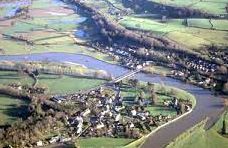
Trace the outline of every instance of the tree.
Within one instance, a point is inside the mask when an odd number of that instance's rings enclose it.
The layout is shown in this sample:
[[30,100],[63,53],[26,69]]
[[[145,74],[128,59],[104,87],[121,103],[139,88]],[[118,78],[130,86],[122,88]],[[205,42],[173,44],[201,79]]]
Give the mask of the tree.
[[135,88],[137,87],[139,82],[138,79],[131,79],[128,81],[131,86]]
[[139,97],[141,98],[145,98],[145,94],[143,90],[140,90],[139,93]]
[[[221,134],[224,135],[226,134],[226,120],[225,120],[225,117],[223,117],[223,125],[222,126]],[[225,115],[224,115],[225,116]]]
[[154,84],[150,83],[147,84],[148,86],[149,91],[151,95],[150,99],[151,97],[151,103],[152,105],[156,105],[157,103],[157,96],[155,91]]
[[167,21],[167,17],[166,16],[162,16],[161,21],[161,23],[166,23]]
[[223,86],[223,91],[222,89],[223,93],[228,94],[228,80]]
[[223,135],[227,134],[226,127],[226,118],[228,110],[228,100],[226,99],[224,99],[225,112],[223,116],[223,120],[222,125],[221,134]]
[[151,95],[151,103],[152,105],[156,105],[157,103],[157,96],[154,90],[153,92],[152,90]]
[[5,50],[1,48],[0,49],[0,54],[5,54]]
[[139,57],[144,56],[145,56],[147,52],[148,51],[144,48],[139,48],[136,52],[138,56],[141,56]]
[[217,66],[217,70],[219,74],[227,74],[228,70],[227,70],[226,66],[222,65],[218,67]]
[[149,92],[154,91],[154,84],[149,82],[147,84],[148,90],[151,91]]
[[227,13],[228,13],[228,3],[227,3],[225,8]]

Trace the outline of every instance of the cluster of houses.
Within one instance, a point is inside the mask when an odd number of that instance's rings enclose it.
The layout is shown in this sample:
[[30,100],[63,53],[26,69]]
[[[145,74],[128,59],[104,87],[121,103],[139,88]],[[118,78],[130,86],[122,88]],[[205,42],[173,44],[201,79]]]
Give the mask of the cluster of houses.
[[221,51],[217,51],[209,50],[210,56],[211,59],[214,60],[220,60],[224,61],[224,63],[228,64],[228,52],[224,49]]
[[201,60],[195,59],[190,59],[188,60],[187,60],[186,64],[188,68],[191,68],[195,70],[200,71],[207,73],[212,72],[212,73],[215,72],[216,68],[216,65],[211,63],[207,63]]
[[192,73],[188,70],[173,70],[171,71],[172,77],[173,75],[176,79],[177,78],[184,80],[187,80],[191,82],[191,83],[195,83],[196,85],[201,86],[205,88],[212,88],[216,87],[217,84],[215,83],[217,82],[212,79],[208,77],[201,77],[201,76],[197,78],[195,78],[194,74],[190,74]]
[[[76,108],[74,113],[66,117],[67,118],[68,126],[71,127],[74,136],[91,137],[100,137],[102,136],[109,137],[140,138],[142,135],[151,131],[153,127],[156,127],[163,123],[173,119],[174,116],[168,115],[162,115],[162,114],[154,116],[146,109],[151,104],[152,104],[150,100],[139,97],[135,97],[138,98],[131,101],[125,99],[121,94],[120,90],[117,85],[116,89],[106,88],[101,88],[84,93],[79,93],[62,97],[55,97],[51,100],[60,103],[64,103],[70,101],[71,103],[78,104],[78,108]],[[192,108],[190,102],[180,103],[175,97],[173,100],[164,100],[164,107],[176,109],[178,115],[188,111]],[[59,143],[59,139],[55,141]],[[182,108],[181,104],[184,106]]]
[[182,101],[184,100],[180,101],[175,97],[171,100],[166,100],[163,102],[164,106],[167,106],[168,107],[176,110],[177,115],[179,115],[189,111],[192,109],[192,105],[188,100]]
[[[195,77],[196,76],[194,72],[195,71],[199,73],[200,74],[207,74],[205,75],[216,73],[217,69],[217,65],[213,63],[195,58],[185,57],[181,63],[182,64],[175,63],[175,61],[170,64],[166,64],[166,66],[171,67],[175,69],[171,74],[175,77],[179,78],[184,79],[191,76],[194,77],[194,82],[196,80],[197,85],[205,87],[210,87],[212,88],[216,87],[216,81],[211,78],[207,77]],[[161,60],[171,60],[175,59],[176,55],[174,55],[171,53],[167,53],[163,51],[157,51],[149,50],[151,51],[145,50],[144,53],[143,53],[145,57],[150,56],[151,59],[151,57],[155,57],[155,61],[148,61],[144,59],[144,60],[137,56],[136,55],[136,50],[132,48],[128,47],[124,47],[122,48],[118,46],[114,43],[112,47],[106,47],[101,49],[105,50],[102,52],[105,52],[112,56],[117,57],[123,66],[125,66],[132,69],[136,69],[137,67],[150,65],[151,64],[159,64],[163,65],[162,61],[157,61],[156,57],[161,57]]]
[[135,69],[139,66],[144,66],[149,65],[150,62],[149,62],[145,60],[140,59],[135,56],[136,55],[136,51],[137,47],[135,47],[136,49],[129,47],[124,46],[118,47],[120,46],[115,43],[111,46],[107,46],[102,43],[100,43],[96,42],[96,44],[92,44],[94,48],[94,46],[99,47],[99,51],[109,55],[112,57],[113,57],[118,60],[121,64],[122,65],[127,67],[131,69]]

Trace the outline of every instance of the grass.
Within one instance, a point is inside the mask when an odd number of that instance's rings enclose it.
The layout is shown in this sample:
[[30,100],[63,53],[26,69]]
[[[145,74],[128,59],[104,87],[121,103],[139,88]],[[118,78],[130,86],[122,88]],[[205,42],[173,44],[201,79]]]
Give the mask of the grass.
[[[192,102],[193,106],[194,107],[196,103],[194,96],[187,92],[183,90],[177,88],[166,86],[164,86],[160,84],[155,84],[155,90],[157,93],[157,104],[153,106],[149,106],[145,108],[150,112],[150,114],[154,116],[162,114],[163,115],[168,115],[175,116],[176,114],[176,113],[175,109],[173,109],[162,106],[165,99],[166,100],[171,100],[174,96],[178,98],[178,99],[189,100]],[[137,95],[138,95],[140,91],[141,90],[132,88],[128,88],[124,87],[126,88],[121,88],[121,94],[124,98],[124,100],[133,101],[136,96]],[[138,88],[145,87],[145,82],[140,82],[138,86]],[[145,93],[145,99],[149,99],[150,94],[146,92]]]
[[175,109],[173,109],[157,106],[150,106],[146,108],[148,110],[152,116],[155,116],[160,115],[160,114],[165,116],[168,115],[172,116],[172,117],[176,115],[176,113]]
[[53,93],[73,93],[80,90],[87,90],[87,89],[95,87],[101,84],[106,81],[101,80],[91,79],[80,78],[76,78],[72,77],[64,76],[60,78],[58,77],[60,76],[48,75],[44,75],[39,77],[39,83],[40,85],[48,87],[50,92]]
[[148,0],[154,2],[155,2],[166,5],[170,6],[179,7],[188,7],[188,8],[201,10],[201,11],[213,14],[226,14],[226,12],[225,8],[227,1],[225,0],[212,0],[208,1],[192,0]]
[[54,7],[58,7],[59,5],[58,1],[48,0],[33,0],[33,3],[31,7],[34,9],[48,9],[50,6],[51,5]]
[[80,147],[85,148],[120,148],[124,146],[133,141],[134,141],[134,139],[118,138],[106,138],[100,137],[102,138],[90,138],[82,139],[82,137],[79,141],[79,143]]
[[19,83],[23,85],[30,85],[34,82],[33,81],[30,77],[26,76],[22,76],[18,75],[18,73],[17,72],[7,71],[0,71],[0,83],[5,85],[6,84],[15,83]]
[[9,96],[0,95],[0,125],[3,125],[8,123],[10,124],[16,120],[17,118],[18,120],[17,114],[22,108],[20,110],[20,105],[24,105],[28,104],[24,101],[14,98],[8,97]]
[[[68,93],[72,93],[76,92],[80,90],[85,90],[99,85],[105,82],[104,80],[93,79],[79,78],[67,76],[62,76],[42,74],[38,77],[38,86],[43,86],[48,88],[50,93],[53,94]],[[34,82],[33,81],[30,77],[24,76],[20,76],[16,73],[18,72],[4,71],[0,71],[0,83],[3,84],[17,83],[30,85]]]
[[154,19],[142,18],[138,17],[128,16],[123,19],[119,22],[121,25],[131,29],[136,29],[148,31],[158,35],[159,36],[164,36],[178,43],[187,47],[192,50],[199,51],[200,51],[200,48],[206,45],[210,45],[213,44],[221,46],[227,46],[228,44],[227,40],[228,36],[227,31],[225,31],[228,27],[228,20],[212,20],[213,25],[213,29],[211,29],[211,26],[208,19],[188,19],[188,23],[189,25],[188,27],[184,25],[183,24],[184,19],[170,19],[165,23],[161,23],[160,20]]
[[[226,138],[220,135],[219,133],[221,129],[222,125],[222,115],[221,118],[219,120],[211,129],[207,130],[204,129],[204,126],[200,126],[200,127],[195,129],[190,133],[186,135],[186,133],[182,134],[181,137],[183,138],[179,138],[174,142],[168,145],[167,148],[182,148],[180,147],[191,148],[199,147],[204,148],[215,148],[217,147],[222,148],[226,148],[228,144],[228,138]],[[228,122],[228,116],[226,119],[226,122]],[[228,128],[227,129],[228,131]],[[184,136],[185,135],[187,136]]]
[[[187,92],[183,90],[176,88],[168,86],[164,86],[160,84],[155,84],[155,90],[157,93],[158,103],[155,105],[150,105],[146,107],[146,110],[148,110],[152,116],[160,115],[171,115],[169,116],[174,117],[176,116],[176,112],[175,109],[173,109],[162,106],[162,102],[165,100],[173,99],[171,98],[174,96],[178,98],[176,99],[190,100],[192,103],[193,107],[195,107],[196,103],[194,96]],[[142,137],[126,146],[124,147],[129,148],[134,148],[138,147],[146,140],[148,135],[147,135],[143,137]],[[135,89],[126,89],[125,91],[121,91],[121,94],[124,96],[128,98],[134,98],[137,93]],[[140,82],[138,87],[145,87],[145,82]],[[146,93],[145,95],[145,99],[146,98],[150,95]]]
[[148,66],[144,68],[145,71],[151,73],[155,74],[159,74],[165,76],[169,74],[171,74],[172,69],[160,66]]
[[[116,63],[110,56],[103,53],[97,52],[93,49],[89,47],[85,47],[74,44],[74,39],[68,35],[72,34],[76,31],[74,30],[78,30],[85,26],[81,24],[86,18],[81,16],[77,14],[72,14],[73,11],[70,10],[70,15],[67,9],[63,9],[66,5],[61,2],[49,0],[35,0],[30,8],[31,13],[36,10],[43,11],[40,13],[45,13],[45,15],[35,16],[31,19],[20,19],[14,20],[14,25],[9,25],[5,26],[4,22],[0,22],[0,33],[5,34],[17,36],[21,35],[26,38],[35,43],[33,46],[29,45],[24,42],[20,42],[13,40],[7,39],[0,36],[0,48],[4,50],[4,55],[11,55],[28,54],[37,53],[58,52],[62,52],[88,55],[103,61],[110,63]],[[57,14],[52,14],[47,12],[53,11],[49,9],[50,7],[57,10],[62,9],[59,11],[67,11],[66,15],[60,16]],[[47,45],[39,45],[41,44],[49,44]],[[88,39],[87,37],[83,42]]]
[[[26,45],[25,43],[21,42],[17,42],[10,40],[0,39],[0,48],[4,49],[5,51],[5,55],[15,55],[28,54],[39,53],[58,52],[69,53],[78,54],[82,54],[90,56],[95,58],[99,60],[106,61],[106,62],[114,64],[118,62],[112,60],[114,59],[110,56],[103,53],[97,52],[94,49],[85,47],[70,43],[65,43],[61,44],[54,42],[54,40],[57,41],[60,39],[50,39],[47,41],[41,41],[44,42],[48,42],[53,44],[47,46],[39,45],[29,46],[31,45]],[[66,37],[64,38],[68,40],[66,41],[70,41],[70,39]],[[61,41],[61,43],[63,42],[65,41]]]

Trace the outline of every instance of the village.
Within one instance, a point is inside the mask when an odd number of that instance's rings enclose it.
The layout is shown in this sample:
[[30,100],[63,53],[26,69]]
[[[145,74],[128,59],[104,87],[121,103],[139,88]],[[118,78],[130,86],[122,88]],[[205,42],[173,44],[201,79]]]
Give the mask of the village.
[[[154,84],[147,83],[145,87],[136,86],[140,90],[145,90],[137,95],[130,100],[123,97],[121,91],[124,87],[128,87],[129,90],[132,86],[131,82],[136,80],[128,80],[130,81],[122,85],[122,82],[113,86],[101,87],[86,93],[78,93],[65,96],[54,96],[49,99],[59,105],[68,104],[75,104],[77,107],[69,113],[65,115],[66,124],[66,128],[71,130],[66,133],[52,137],[47,141],[38,141],[36,146],[43,146],[43,144],[47,144],[60,143],[66,142],[76,138],[83,137],[87,138],[92,137],[105,137],[120,138],[120,137],[137,139],[141,137],[145,134],[151,132],[155,128],[179,116],[192,109],[192,102],[187,98],[182,99],[174,97],[170,97],[167,99],[162,101],[157,99],[156,93],[154,89]],[[166,109],[171,110],[175,110],[175,114],[171,114],[165,115],[162,114],[156,115],[151,114],[147,108],[150,106],[158,106],[162,106]],[[148,96],[151,92],[151,97],[145,99],[145,94],[141,95],[146,92]]]
[[[100,78],[106,78],[106,82],[92,88],[64,94],[51,94],[48,86],[41,85],[40,79],[45,72],[48,75],[59,75],[60,72],[67,75],[69,73],[74,74],[78,77],[77,73],[69,72],[69,69],[81,68],[81,66],[71,66],[63,64],[57,68],[55,63],[26,62],[22,63],[12,62],[2,62],[0,67],[6,71],[17,74],[21,77],[27,77],[32,79],[29,85],[25,85],[19,82],[13,82],[1,85],[0,90],[1,94],[8,95],[29,102],[25,111],[20,111],[16,114],[24,119],[23,123],[31,127],[39,126],[38,131],[42,132],[46,136],[32,135],[37,138],[30,139],[26,146],[30,147],[72,143],[78,139],[83,139],[95,137],[138,139],[149,133],[158,127],[192,110],[195,104],[192,96],[186,95],[182,96],[183,92],[179,90],[158,84],[140,81],[133,77],[146,67],[139,66],[122,75],[111,80],[104,75]],[[96,80],[95,76],[85,72],[85,76],[91,75]],[[35,65],[39,65],[40,69],[35,69]],[[40,119],[45,125],[39,124]],[[29,134],[29,128],[24,133]],[[14,130],[14,126],[7,130]],[[89,72],[96,72],[94,69]],[[8,132],[4,131],[7,137]],[[33,124],[29,125],[31,121]],[[21,139],[20,142],[25,141]]]
[[[218,66],[217,64],[208,61],[204,61],[199,58],[192,58],[186,57],[182,60],[181,64],[178,62],[171,62],[178,58],[175,54],[171,53],[167,55],[167,52],[158,52],[142,48],[138,50],[135,50],[134,47],[130,47],[122,45],[122,46],[115,43],[113,46],[109,47],[102,44],[97,43],[96,46],[99,47],[99,51],[110,55],[114,57],[114,59],[120,61],[121,65],[131,69],[141,68],[145,66],[152,66],[152,67],[156,65],[168,67],[173,69],[168,76],[176,78],[183,80],[187,80],[189,82],[200,86],[206,88],[214,89],[218,91],[221,89],[221,85],[226,82],[225,75],[227,71],[226,67],[222,66]],[[212,74],[217,73],[219,76],[217,77]],[[159,61],[155,58],[160,57]],[[216,59],[216,56],[211,58]],[[143,54],[143,57],[139,56]]]
[[[227,145],[227,106],[228,82],[227,21],[228,4],[224,2],[187,1],[182,3],[175,0],[170,1],[144,0],[34,0],[4,0],[0,5],[0,123],[0,147],[13,148],[55,148],[59,147],[86,148],[117,148],[121,147],[130,148],[164,148],[177,148],[181,147],[192,148],[199,146],[210,148]],[[218,13],[211,10],[214,6]]]

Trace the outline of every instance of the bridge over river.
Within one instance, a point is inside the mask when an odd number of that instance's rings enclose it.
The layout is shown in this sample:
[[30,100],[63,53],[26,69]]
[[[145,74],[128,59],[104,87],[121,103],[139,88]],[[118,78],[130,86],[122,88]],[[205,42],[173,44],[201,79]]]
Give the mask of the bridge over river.
[[45,53],[41,54],[22,55],[12,56],[0,56],[0,60],[21,61],[45,61],[47,60],[55,62],[61,62],[63,63],[67,61],[84,65],[89,68],[100,69],[104,70],[110,73],[116,77],[115,81],[119,81],[128,76],[135,75],[136,78],[141,81],[156,83],[163,83],[163,84],[179,88],[187,91],[192,94],[196,97],[196,105],[192,112],[186,116],[179,120],[173,123],[168,125],[164,128],[158,131],[154,134],[150,136],[143,146],[145,148],[160,148],[166,145],[180,134],[182,133],[207,117],[209,118],[207,123],[207,127],[210,127],[215,122],[216,122],[219,116],[223,110],[223,100],[220,96],[216,96],[212,95],[210,91],[205,89],[170,78],[158,75],[145,74],[137,71],[134,72],[130,70],[118,65],[110,64],[98,60],[88,56],[76,54],[58,53]]

